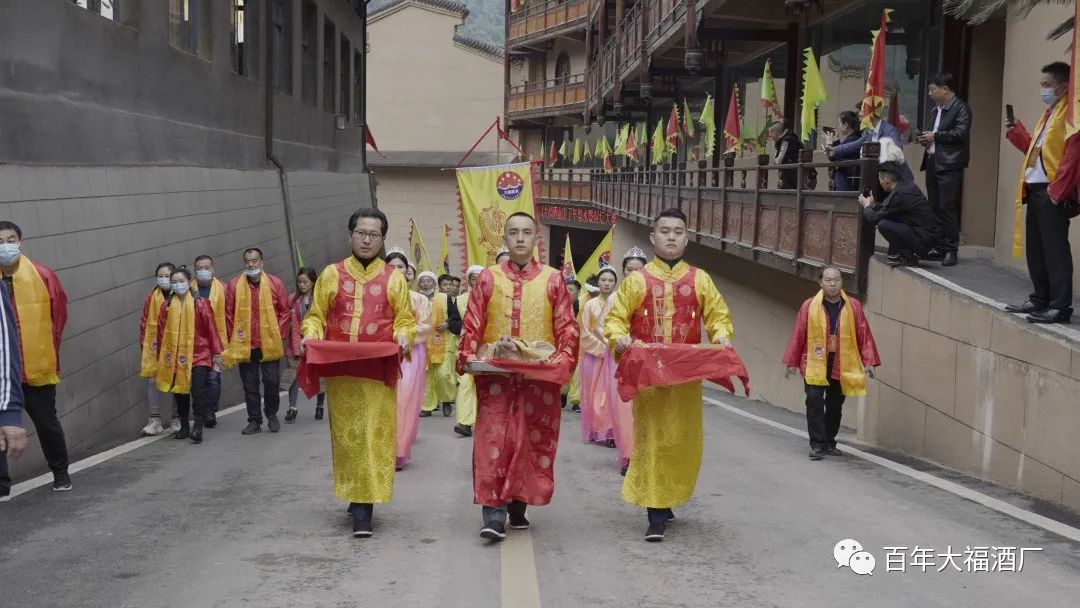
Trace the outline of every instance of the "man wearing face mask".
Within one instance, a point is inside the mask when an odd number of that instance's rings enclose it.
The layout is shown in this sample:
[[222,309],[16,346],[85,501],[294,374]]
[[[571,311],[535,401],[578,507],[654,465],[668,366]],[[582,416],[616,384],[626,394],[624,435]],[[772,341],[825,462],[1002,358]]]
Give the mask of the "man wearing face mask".
[[61,338],[67,318],[67,296],[59,280],[51,269],[33,262],[21,253],[22,229],[10,221],[0,221],[0,269],[5,287],[14,304],[14,311],[19,331],[19,343],[23,365],[21,382],[24,398],[24,409],[34,424],[42,451],[54,476],[53,491],[68,491],[72,488],[68,468],[68,456],[64,434],[56,409],[56,386],[59,382],[59,355]]
[[263,392],[261,396],[269,431],[276,434],[280,429],[280,422],[276,415],[279,408],[280,361],[284,354],[283,336],[290,320],[288,298],[283,282],[277,277],[264,272],[262,251],[257,248],[249,248],[243,252],[245,271],[228,282],[226,293],[226,320],[229,339],[224,358],[226,366],[238,364],[245,395],[249,423],[241,432],[246,435],[260,433],[263,417],[260,408],[260,375]]
[[930,110],[927,123],[931,125],[931,130],[919,133],[917,140],[926,148],[922,162],[922,168],[926,173],[926,183],[929,202],[937,218],[938,226],[938,237],[933,249],[925,256],[927,260],[941,261],[943,266],[956,266],[960,234],[957,204],[963,179],[963,172],[968,164],[972,113],[970,107],[954,93],[953,76],[949,73],[937,73],[928,78],[928,95],[935,104]]
[[[1076,163],[1065,162],[1067,101],[1070,73],[1069,64],[1054,62],[1043,67],[1040,82],[1042,100],[1047,106],[1036,125],[1035,135],[1029,134],[1022,123],[1007,124],[1006,138],[1026,155],[1017,187],[1013,253],[1017,258],[1027,243],[1026,261],[1034,290],[1023,304],[1005,306],[1007,312],[1027,314],[1027,321],[1034,323],[1069,323],[1072,313],[1072,283],[1073,267],[1069,239],[1069,212],[1075,203],[1052,198],[1051,192],[1060,192],[1055,186],[1056,181],[1075,182]],[[1020,221],[1023,205],[1027,206],[1024,239],[1020,233]]]
[[[214,323],[223,346],[227,345],[227,331],[225,298],[226,286],[221,281],[214,277],[214,262],[211,256],[203,254],[196,257],[194,263],[196,284],[193,290],[193,296],[198,299],[207,299],[213,312]],[[205,391],[205,398],[207,402],[207,410],[205,414],[205,428],[213,428],[217,425],[216,414],[219,408],[221,387],[220,380],[220,365],[209,370],[205,377],[206,384]]]
[[437,277],[432,271],[423,271],[417,278],[420,292],[431,301],[433,329],[427,345],[427,376],[421,417],[428,417],[441,406],[444,416],[448,417],[452,412],[452,403],[456,395],[456,378],[453,365],[453,357],[446,354],[456,352],[447,348],[450,343],[450,335],[457,336],[461,330],[461,319],[457,307],[449,305],[450,300],[446,293],[436,291]]

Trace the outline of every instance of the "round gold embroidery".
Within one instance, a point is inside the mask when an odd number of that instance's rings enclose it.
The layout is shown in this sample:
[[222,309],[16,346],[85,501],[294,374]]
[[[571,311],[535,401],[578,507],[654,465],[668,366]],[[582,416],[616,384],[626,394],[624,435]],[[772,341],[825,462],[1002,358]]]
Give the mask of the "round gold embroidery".
[[344,333],[348,333],[350,328],[351,322],[349,319],[344,319],[339,323],[340,330]]
[[530,416],[534,413],[535,409],[533,404],[531,403],[526,403],[524,407],[524,411],[526,415],[526,416]]
[[490,458],[490,459],[494,460],[498,458],[500,454],[500,450],[496,447],[491,447],[489,452]]
[[551,466],[551,461],[549,457],[545,455],[541,455],[538,459],[539,466],[543,469],[547,469]]
[[554,398],[552,394],[550,393],[545,393],[543,396],[543,400],[545,404],[546,405],[550,406],[554,402]]
[[373,322],[368,324],[366,328],[366,332],[369,336],[375,334],[377,330],[377,325]]
[[372,284],[369,288],[369,293],[373,296],[378,296],[382,294],[382,289],[381,285],[377,284]]
[[492,396],[496,396],[501,394],[502,390],[501,386],[498,384],[492,384],[489,389],[489,394]]
[[354,292],[355,286],[354,282],[351,280],[347,280],[343,282],[342,288],[345,292],[350,294]]
[[664,294],[664,290],[663,286],[659,285],[654,285],[652,291],[654,297],[662,297]]
[[680,293],[683,297],[687,297],[690,296],[692,291],[690,286],[688,285],[682,285],[680,288]]
[[530,441],[534,443],[538,442],[541,438],[541,434],[539,430],[533,429],[529,435]]

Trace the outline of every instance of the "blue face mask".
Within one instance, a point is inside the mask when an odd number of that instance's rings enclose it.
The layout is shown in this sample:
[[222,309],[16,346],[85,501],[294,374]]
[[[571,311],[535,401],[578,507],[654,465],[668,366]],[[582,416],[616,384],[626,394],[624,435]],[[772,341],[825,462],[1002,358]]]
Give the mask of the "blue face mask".
[[158,287],[164,291],[169,291],[171,288],[171,280],[167,277],[157,277],[156,282]]
[[0,264],[7,265],[13,264],[17,260],[20,255],[20,243],[2,243],[0,246]]
[[1040,88],[1040,96],[1042,100],[1045,104],[1050,105],[1054,103],[1058,99],[1058,95],[1055,93],[1054,89],[1046,88]]
[[204,283],[208,282],[212,279],[213,275],[213,271],[206,269],[199,269],[201,270],[196,270],[195,274],[197,280]]
[[186,281],[180,282],[172,283],[172,288],[173,292],[179,295],[183,295],[187,293],[189,289],[189,283]]

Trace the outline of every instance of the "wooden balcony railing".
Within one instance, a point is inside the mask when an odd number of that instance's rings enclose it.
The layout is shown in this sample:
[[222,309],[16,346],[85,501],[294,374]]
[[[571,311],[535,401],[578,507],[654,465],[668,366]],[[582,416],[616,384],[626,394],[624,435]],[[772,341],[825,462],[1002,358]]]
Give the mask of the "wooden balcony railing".
[[[830,168],[859,167],[862,175],[875,177],[865,183],[880,192],[876,177],[876,151],[867,149],[866,159],[835,163],[813,162],[806,155],[801,162],[787,165],[754,164],[754,159],[726,159],[718,168],[703,163],[679,163],[658,167],[630,167],[608,173],[598,170],[541,173],[541,198],[553,203],[575,203],[587,196],[595,206],[624,218],[647,225],[664,208],[677,207],[687,215],[691,241],[815,281],[821,266],[836,265],[844,276],[847,290],[857,294],[865,293],[867,263],[874,245],[874,227],[864,224],[856,192],[833,192],[825,189],[829,181],[826,171]],[[782,179],[796,186],[792,189],[780,189],[777,182]],[[768,156],[757,162],[768,163]]]
[[510,13],[508,18],[509,24],[508,41],[511,45],[580,25],[588,18],[590,3],[586,0],[547,0],[542,2],[532,2],[524,4],[518,11]]
[[556,79],[511,87],[507,94],[507,113],[512,117],[524,117],[570,111],[579,109],[585,101],[585,85],[583,73],[562,79]]

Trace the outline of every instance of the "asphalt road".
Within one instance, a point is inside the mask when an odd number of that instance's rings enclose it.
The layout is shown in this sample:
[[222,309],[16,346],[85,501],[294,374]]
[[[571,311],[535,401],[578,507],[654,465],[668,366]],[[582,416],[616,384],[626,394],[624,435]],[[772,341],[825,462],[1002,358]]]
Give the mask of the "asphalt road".
[[[852,456],[809,462],[804,439],[712,404],[705,405],[705,456],[695,498],[679,510],[663,544],[644,543],[645,513],[618,500],[620,482],[614,450],[581,443],[577,414],[564,413],[555,498],[550,506],[530,509],[533,529],[494,546],[479,538],[480,508],[471,504],[471,441],[452,434],[453,418],[424,418],[409,468],[398,475],[393,503],[376,507],[375,538],[353,540],[348,517],[330,490],[330,445],[325,421],[313,421],[311,404],[305,404],[298,421],[277,433],[242,437],[243,413],[226,416],[200,447],[168,437],[74,474],[74,491],[59,495],[42,486],[0,504],[0,608],[67,607],[363,606],[368,607],[748,607],[1075,606],[1080,593],[1080,544],[875,463]],[[1022,572],[969,572],[981,563],[979,547],[1042,548],[1026,553]],[[834,561],[834,545],[852,537],[877,559],[874,574],[861,576]],[[740,408],[798,428],[799,415],[710,393]],[[906,572],[887,571],[886,547],[906,546]],[[925,573],[910,565],[914,548],[931,549],[934,563]],[[950,544],[955,565],[938,572]],[[988,567],[998,569],[997,550],[989,549]]]

